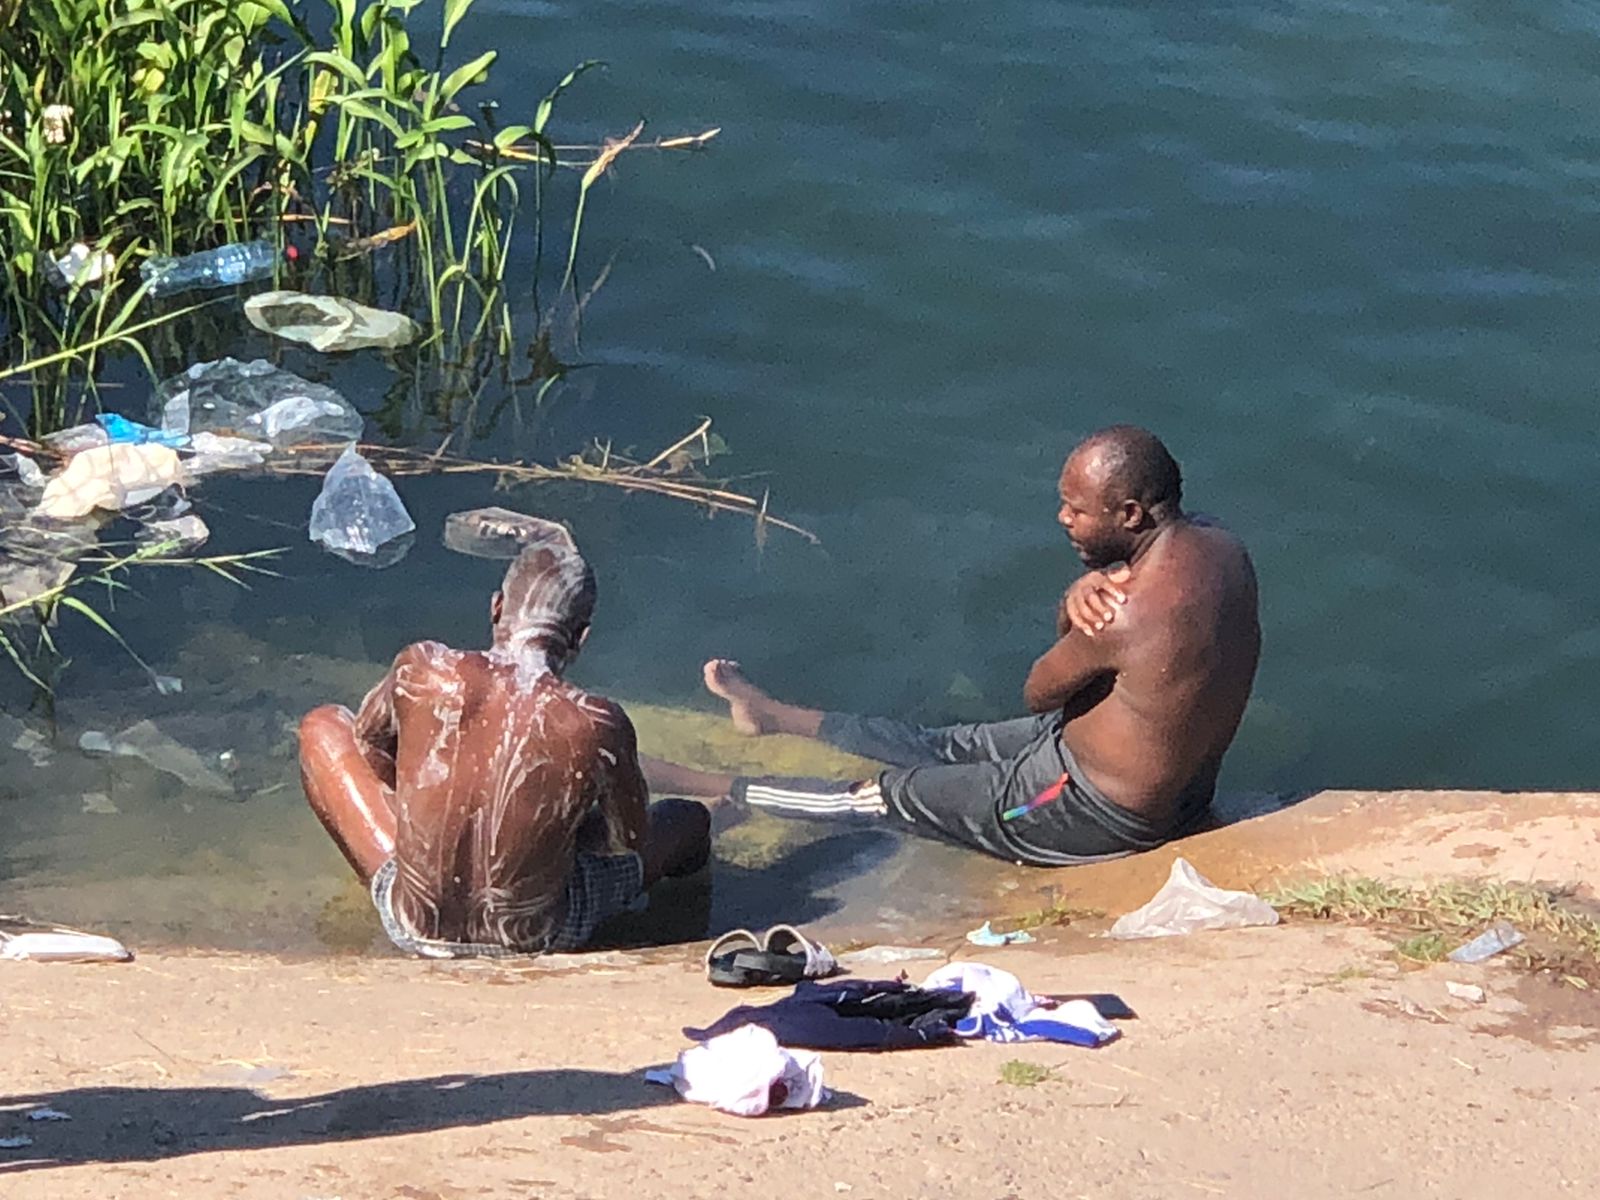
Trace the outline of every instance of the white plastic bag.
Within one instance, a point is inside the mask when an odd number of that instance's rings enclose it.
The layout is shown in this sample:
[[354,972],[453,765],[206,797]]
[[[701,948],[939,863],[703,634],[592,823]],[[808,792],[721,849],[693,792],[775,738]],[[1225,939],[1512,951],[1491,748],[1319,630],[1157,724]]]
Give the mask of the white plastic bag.
[[370,559],[383,547],[416,528],[391,482],[375,471],[353,446],[348,447],[328,471],[321,491],[312,505],[308,536],[330,550],[344,556],[355,555]]
[[71,458],[64,469],[47,483],[37,509],[40,514],[49,518],[70,520],[85,516],[98,507],[115,511],[153,496],[182,479],[178,457],[172,449],[154,443],[136,444],[119,443],[86,449]]
[[1174,861],[1168,880],[1150,901],[1138,909],[1119,918],[1111,927],[1108,935],[1119,940],[1180,935],[1202,930],[1276,925],[1279,920],[1278,913],[1269,904],[1249,892],[1219,889],[1202,877],[1186,859],[1179,857]]

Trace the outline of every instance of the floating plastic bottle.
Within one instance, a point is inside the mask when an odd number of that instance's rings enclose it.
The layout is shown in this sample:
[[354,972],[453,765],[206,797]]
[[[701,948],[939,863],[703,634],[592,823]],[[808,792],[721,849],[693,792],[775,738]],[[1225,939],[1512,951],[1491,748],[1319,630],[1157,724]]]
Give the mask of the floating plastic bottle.
[[273,276],[279,255],[275,243],[268,239],[231,245],[178,257],[152,256],[140,266],[141,277],[150,284],[149,295],[160,296],[190,290],[226,287]]

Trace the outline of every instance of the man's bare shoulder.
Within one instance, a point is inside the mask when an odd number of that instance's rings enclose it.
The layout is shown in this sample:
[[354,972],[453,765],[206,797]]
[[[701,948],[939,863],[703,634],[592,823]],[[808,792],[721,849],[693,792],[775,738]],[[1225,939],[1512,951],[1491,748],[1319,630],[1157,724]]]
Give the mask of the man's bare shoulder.
[[463,660],[469,655],[436,641],[423,641],[407,645],[399,651],[395,658],[392,669],[398,675],[402,673],[413,675],[426,672],[459,673]]

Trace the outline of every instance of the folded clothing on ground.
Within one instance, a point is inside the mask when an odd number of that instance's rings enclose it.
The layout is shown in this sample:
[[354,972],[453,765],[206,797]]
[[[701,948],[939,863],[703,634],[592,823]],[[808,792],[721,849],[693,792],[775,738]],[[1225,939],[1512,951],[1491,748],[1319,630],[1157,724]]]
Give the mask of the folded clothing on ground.
[[903,982],[848,979],[824,984],[809,980],[799,983],[792,994],[766,1006],[738,1006],[704,1029],[684,1028],[685,1037],[704,1042],[745,1025],[755,1025],[770,1031],[783,1046],[817,1049],[890,1050],[947,1044],[957,1040],[956,1023],[967,1016],[973,996],[960,990],[918,988]]

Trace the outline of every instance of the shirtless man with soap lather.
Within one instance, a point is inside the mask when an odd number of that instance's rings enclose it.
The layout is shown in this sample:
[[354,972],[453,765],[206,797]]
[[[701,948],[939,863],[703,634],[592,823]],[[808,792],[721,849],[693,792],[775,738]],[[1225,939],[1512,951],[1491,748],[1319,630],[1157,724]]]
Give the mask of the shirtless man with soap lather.
[[309,803],[363,881],[368,884],[386,933],[400,949],[430,957],[498,956],[579,949],[606,918],[629,908],[658,878],[693,873],[705,864],[709,849],[709,817],[703,805],[668,799],[649,807],[632,725],[619,705],[568,683],[563,676],[587,637],[596,594],[594,575],[563,527],[527,517],[531,540],[510,565],[491,605],[493,643],[487,651],[459,651],[431,641],[407,646],[355,713],[331,704],[308,713],[299,728],[302,778]]

